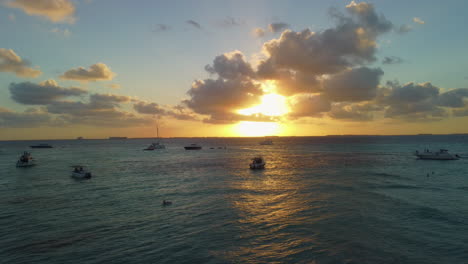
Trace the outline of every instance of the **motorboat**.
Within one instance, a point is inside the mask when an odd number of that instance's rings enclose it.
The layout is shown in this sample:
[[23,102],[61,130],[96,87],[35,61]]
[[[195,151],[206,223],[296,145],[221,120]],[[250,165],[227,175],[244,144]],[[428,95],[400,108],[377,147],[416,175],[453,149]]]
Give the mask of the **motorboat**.
[[40,144],[36,145],[31,145],[30,148],[53,148],[51,145],[47,144]]
[[183,147],[185,148],[183,149],[188,150],[201,150],[202,148],[202,146],[197,144],[191,144]]
[[165,145],[161,144],[158,142],[154,142],[146,148],[142,150],[150,151],[152,150],[165,149]]
[[74,165],[76,166],[71,166],[74,168],[71,176],[76,179],[90,179],[92,176],[91,172],[90,172],[83,167],[84,166],[78,165]]
[[264,169],[266,164],[266,163],[262,157],[257,157],[253,158],[251,163],[249,165],[251,170],[252,169]]
[[422,152],[416,151],[415,154],[419,159],[430,160],[457,160],[461,157],[460,156],[456,154],[451,154],[445,149],[440,149],[439,151],[433,152],[427,149],[426,149]]
[[16,167],[30,167],[36,165],[35,162],[35,161],[32,157],[30,153],[25,151],[21,156],[17,162],[16,165]]
[[258,143],[261,145],[273,145],[273,141],[271,139],[267,139]]

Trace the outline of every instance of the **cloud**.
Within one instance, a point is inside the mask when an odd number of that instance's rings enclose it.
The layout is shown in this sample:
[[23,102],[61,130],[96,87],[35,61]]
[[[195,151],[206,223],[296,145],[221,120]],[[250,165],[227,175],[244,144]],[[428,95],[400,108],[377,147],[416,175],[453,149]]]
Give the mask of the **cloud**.
[[195,81],[192,85],[192,88],[187,92],[190,97],[189,99],[183,101],[183,103],[195,112],[199,114],[208,115],[214,118],[218,116],[226,116],[235,112],[235,110],[242,109],[249,107],[260,102],[260,97],[263,93],[259,86],[249,79],[239,78],[227,80],[220,78],[216,80],[212,79],[200,80]]
[[121,88],[120,84],[114,83],[110,84],[105,85],[109,88],[114,89],[120,89]]
[[256,37],[260,38],[265,36],[265,30],[264,30],[261,28],[255,28],[252,32],[252,34]]
[[409,25],[404,24],[404,25],[399,26],[401,27],[396,28],[396,32],[402,34],[408,33],[409,32],[413,30],[413,28]]
[[456,89],[448,91],[439,95],[436,101],[436,104],[440,106],[456,108],[463,107],[465,107],[466,103],[464,99],[468,97],[468,88],[458,88],[460,89]]
[[218,74],[222,78],[230,79],[234,79],[240,77],[253,77],[254,71],[249,63],[245,61],[245,59],[242,53],[238,51],[234,51],[232,52],[223,54],[216,57],[213,62],[213,65],[206,65],[205,70],[213,74]]
[[0,107],[0,127],[5,128],[15,128],[34,127],[46,125],[52,123],[53,119],[49,114],[40,111],[36,109],[29,109],[24,112],[15,112],[5,108]]
[[297,95],[291,98],[289,104],[291,111],[288,116],[292,118],[307,117],[320,117],[322,113],[327,112],[331,110],[331,104],[328,99],[321,95],[308,95],[302,94],[304,95]]
[[8,49],[0,48],[0,72],[10,72],[15,74],[19,77],[24,77],[33,78],[38,76],[42,74],[40,70],[29,67],[30,65],[29,61],[24,60],[15,53],[12,49]]
[[156,32],[162,32],[170,30],[172,28],[168,25],[164,24],[157,24],[153,27],[152,32],[158,33]]
[[166,111],[156,103],[151,103],[139,102],[135,104],[134,103],[133,107],[137,112],[143,114],[162,115],[166,113]]
[[395,56],[389,56],[391,57],[386,56],[382,61],[382,64],[388,64],[386,65],[393,64],[398,64],[403,63],[403,59]]
[[102,63],[97,63],[92,65],[87,69],[80,67],[66,71],[63,75],[60,76],[61,79],[69,80],[84,81],[84,82],[91,81],[101,81],[112,80],[116,76],[106,64]]
[[372,110],[373,111],[381,110],[382,109],[369,103],[365,104],[341,103],[335,103],[328,114],[328,116],[334,119],[339,119],[351,121],[368,121],[373,120]]
[[277,33],[289,27],[289,24],[281,22],[277,23],[273,23],[268,25],[268,30],[273,33]]
[[58,86],[54,80],[47,80],[47,81],[37,84],[29,82],[17,83],[12,83],[9,85],[9,89],[12,99],[17,102],[22,104],[33,105],[44,105],[49,104],[59,99],[71,96],[79,96],[87,93],[87,91],[83,89],[79,88],[65,88]]
[[197,29],[202,29],[201,25],[195,21],[193,20],[187,20],[186,23],[196,28]]
[[232,17],[229,16],[216,23],[216,24],[221,27],[225,28],[229,28],[239,26],[242,24],[243,24],[243,22],[236,19]]
[[414,17],[413,20],[414,23],[420,24],[422,24],[420,25],[425,24],[425,20],[424,22],[421,18],[417,17]]
[[75,7],[72,1],[68,0],[33,0],[35,1],[27,0],[15,0],[7,2],[7,6],[14,8],[18,8],[25,12],[26,14],[31,15],[40,16],[45,18],[55,23],[63,22],[70,23],[74,23],[76,19],[74,16],[75,11]]
[[330,77],[330,79],[325,80],[323,84],[324,94],[329,100],[337,102],[348,101],[358,102],[373,99],[377,93],[377,87],[384,72],[379,68],[372,69],[365,67],[361,67],[343,71]]
[[53,28],[51,31],[51,32],[62,36],[67,37],[71,36],[71,31],[68,29]]
[[276,92],[280,94],[285,96],[289,96],[297,94],[312,93],[317,93],[323,91],[322,84],[322,80],[318,77],[314,75],[306,74],[302,72],[298,71],[293,72],[287,71],[282,71],[277,73],[276,80]]

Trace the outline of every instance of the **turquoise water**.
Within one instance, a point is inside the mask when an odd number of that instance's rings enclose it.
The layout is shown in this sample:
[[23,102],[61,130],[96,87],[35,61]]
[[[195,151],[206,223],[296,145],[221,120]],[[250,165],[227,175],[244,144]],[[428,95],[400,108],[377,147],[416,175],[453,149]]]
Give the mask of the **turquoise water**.
[[[143,139],[121,140],[22,141],[0,143],[0,262],[7,263],[466,263],[468,259],[468,159],[452,161],[418,161],[411,153],[416,150],[445,148],[465,156],[468,151],[468,135],[448,136],[342,137],[275,138],[272,146],[258,146],[258,138],[164,139],[167,150],[141,151],[152,141]],[[39,165],[31,168],[15,168],[15,161],[28,146],[37,143],[51,143],[54,149],[30,149]],[[91,180],[73,180],[70,166],[78,163],[87,165],[94,175]],[[249,159],[261,154],[268,161],[264,171],[248,170]],[[185,151],[182,146],[197,142],[205,147],[199,151]],[[173,204],[165,207],[161,206],[162,199],[171,200]]]

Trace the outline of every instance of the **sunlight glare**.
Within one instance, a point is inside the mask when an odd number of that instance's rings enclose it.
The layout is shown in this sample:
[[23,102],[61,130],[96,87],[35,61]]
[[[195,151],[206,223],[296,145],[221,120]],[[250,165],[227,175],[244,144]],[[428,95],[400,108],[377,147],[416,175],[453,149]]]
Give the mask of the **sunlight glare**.
[[247,115],[262,114],[268,116],[280,116],[285,114],[289,111],[287,105],[285,97],[277,94],[272,93],[268,94],[262,96],[260,104],[250,108],[238,110],[238,114]]
[[238,136],[253,137],[270,136],[274,135],[278,135],[281,131],[282,129],[279,123],[273,122],[258,122],[244,121],[240,121],[234,128],[235,134],[240,135]]

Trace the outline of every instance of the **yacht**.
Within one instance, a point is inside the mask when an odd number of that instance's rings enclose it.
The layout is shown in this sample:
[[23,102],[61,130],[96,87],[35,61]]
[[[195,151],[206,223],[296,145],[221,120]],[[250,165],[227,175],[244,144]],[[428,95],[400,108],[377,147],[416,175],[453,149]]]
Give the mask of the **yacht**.
[[36,145],[31,145],[30,148],[53,148],[51,145],[47,144],[40,144]]
[[249,165],[251,170],[252,169],[264,169],[266,164],[266,163],[262,157],[257,157],[253,158],[251,163]]
[[201,150],[202,148],[202,146],[197,144],[191,144],[183,147],[185,148],[183,149],[188,150]]
[[74,178],[79,179],[90,179],[92,176],[91,172],[87,171],[89,170],[84,169],[84,167],[80,165],[71,166],[74,168],[74,169],[71,176]]
[[430,151],[427,149],[425,149],[424,152],[422,152],[416,151],[415,154],[419,159],[430,160],[457,160],[461,157],[457,154],[451,154],[447,152],[449,151],[445,149],[441,149],[438,151],[434,152]]
[[30,167],[36,165],[35,162],[35,161],[32,157],[30,153],[25,151],[21,156],[17,162],[16,165],[16,167]]
[[156,126],[157,130],[157,142],[154,142],[146,148],[142,150],[144,150],[149,151],[161,149],[165,149],[165,145],[161,144],[160,142],[159,135],[159,131],[158,126]]
[[271,139],[267,139],[258,143],[261,145],[273,145],[273,141]]

